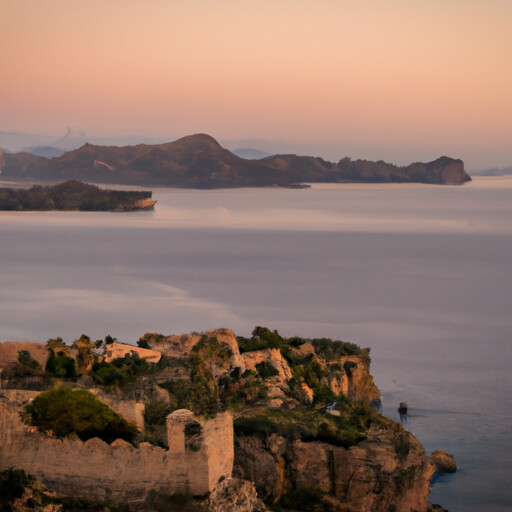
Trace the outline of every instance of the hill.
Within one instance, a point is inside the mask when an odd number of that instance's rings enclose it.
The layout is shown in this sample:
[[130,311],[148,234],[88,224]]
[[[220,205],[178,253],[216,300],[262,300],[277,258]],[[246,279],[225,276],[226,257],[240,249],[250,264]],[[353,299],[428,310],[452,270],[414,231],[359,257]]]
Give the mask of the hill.
[[257,160],[244,159],[221,147],[215,139],[205,134],[195,134],[166,144],[125,146],[102,146],[86,144],[57,158],[48,159],[26,153],[0,154],[0,168],[3,177],[15,180],[27,179],[46,180],[85,180],[90,182],[201,188],[257,187],[275,185],[287,187],[303,181],[312,182],[416,182],[438,184],[461,184],[470,180],[462,162],[445,156],[428,163],[414,163],[402,168],[382,161],[376,162],[343,158],[337,164],[316,157],[289,155],[275,155]]

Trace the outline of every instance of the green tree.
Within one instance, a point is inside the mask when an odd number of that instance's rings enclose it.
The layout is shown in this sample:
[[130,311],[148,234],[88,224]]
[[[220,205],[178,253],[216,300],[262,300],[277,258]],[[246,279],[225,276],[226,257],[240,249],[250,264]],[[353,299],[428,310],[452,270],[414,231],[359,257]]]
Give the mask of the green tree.
[[30,403],[25,406],[22,412],[22,417],[25,422],[36,427],[41,431],[51,431],[58,437],[66,437],[74,433],[84,441],[93,437],[98,437],[109,443],[119,438],[132,442],[138,433],[137,427],[129,423],[122,417],[88,391],[84,390],[73,390],[69,388],[60,388],[47,391],[40,394]]

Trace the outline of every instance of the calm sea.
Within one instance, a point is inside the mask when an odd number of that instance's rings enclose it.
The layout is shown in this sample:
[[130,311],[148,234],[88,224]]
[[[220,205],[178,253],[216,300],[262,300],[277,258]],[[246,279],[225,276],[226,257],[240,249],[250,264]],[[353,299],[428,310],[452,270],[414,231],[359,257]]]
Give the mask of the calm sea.
[[512,178],[479,178],[461,187],[409,185],[318,185],[305,190],[251,189],[204,191],[154,189],[154,198],[159,201],[154,212],[120,213],[47,212],[43,213],[0,213],[0,340],[45,340],[59,335],[70,343],[83,332],[96,339],[108,334],[133,344],[146,330],[172,334],[225,326],[247,336],[255,325],[265,325],[287,335],[328,336],[372,347],[372,372],[383,395],[383,412],[398,420],[398,401],[409,401],[410,414],[406,425],[430,451],[439,448],[454,454],[461,470],[455,475],[438,479],[432,487],[431,502],[442,504],[452,512],[512,510],[512,388],[510,374],[512,355]]

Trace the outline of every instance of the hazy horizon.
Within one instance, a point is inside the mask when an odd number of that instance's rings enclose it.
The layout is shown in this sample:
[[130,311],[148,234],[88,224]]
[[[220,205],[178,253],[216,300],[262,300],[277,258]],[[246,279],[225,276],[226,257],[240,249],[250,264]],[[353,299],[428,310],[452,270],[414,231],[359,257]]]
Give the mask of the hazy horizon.
[[0,43],[3,59],[0,132],[23,132],[62,137],[69,126],[92,137],[129,137],[172,140],[194,133],[208,133],[223,143],[239,141],[269,152],[306,154],[334,160],[347,156],[405,164],[415,161],[430,161],[444,154],[464,160],[469,171],[511,165],[512,73],[508,64],[512,38],[508,25],[512,15],[512,2],[499,0],[489,3],[476,0],[421,3],[391,0],[383,4],[370,0],[354,3],[341,0],[327,0],[320,5],[300,0],[245,2],[222,0],[213,4],[198,0],[180,3],[157,0],[142,3],[129,0],[108,2],[49,0],[45,2],[1,2]]

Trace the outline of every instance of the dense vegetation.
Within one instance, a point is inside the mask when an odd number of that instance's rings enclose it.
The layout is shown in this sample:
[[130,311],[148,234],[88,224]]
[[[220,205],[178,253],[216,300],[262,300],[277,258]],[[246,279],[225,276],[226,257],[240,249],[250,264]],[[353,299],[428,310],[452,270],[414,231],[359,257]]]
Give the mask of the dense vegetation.
[[309,341],[314,346],[316,355],[327,361],[332,361],[338,359],[342,356],[359,355],[364,351],[359,346],[353,343],[325,338],[313,339],[307,339],[296,336],[287,338],[280,335],[276,329],[272,331],[266,327],[258,326],[254,328],[250,338],[239,336],[237,338],[238,345],[241,353],[270,348],[280,349],[284,356],[288,357],[290,353],[290,348],[300,346]]
[[366,431],[371,423],[381,424],[383,421],[376,411],[366,404],[358,403],[353,403],[345,399],[342,404],[342,409],[339,416],[328,414],[320,410],[303,408],[291,409],[259,409],[249,412],[237,418],[234,423],[235,434],[239,436],[254,435],[266,439],[270,434],[275,433],[288,439],[299,439],[305,442],[312,441],[321,441],[347,448],[356,444],[366,438]]
[[[105,503],[78,498],[59,496],[54,492],[50,492],[46,487],[37,481],[34,476],[26,473],[22,469],[10,468],[0,472],[0,512],[27,511],[42,511],[44,507],[51,506],[48,510],[60,510],[63,512],[126,512],[128,507],[120,507],[109,503]],[[14,502],[23,498],[22,502]]]
[[62,387],[41,393],[23,408],[22,417],[27,424],[35,426],[42,432],[52,432],[55,436],[63,438],[74,434],[84,441],[94,437],[98,437],[108,443],[118,438],[133,442],[138,432],[136,426],[129,423],[122,417],[88,391],[84,390],[74,390]]
[[34,186],[29,189],[18,189],[0,188],[0,210],[14,210],[18,211],[31,210],[69,210],[92,211],[128,210],[139,209],[137,203],[142,200],[151,198],[152,193],[143,191],[127,191],[103,190],[96,186],[80,182],[75,180],[71,180],[55,186]]
[[110,389],[132,383],[136,381],[138,377],[147,373],[149,369],[149,365],[146,360],[141,358],[135,354],[126,354],[124,357],[115,359],[111,362],[103,361],[100,362],[96,361],[89,372],[89,376],[93,379],[95,383]]

